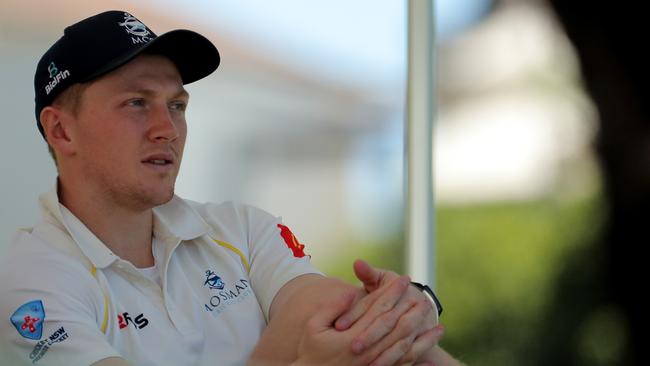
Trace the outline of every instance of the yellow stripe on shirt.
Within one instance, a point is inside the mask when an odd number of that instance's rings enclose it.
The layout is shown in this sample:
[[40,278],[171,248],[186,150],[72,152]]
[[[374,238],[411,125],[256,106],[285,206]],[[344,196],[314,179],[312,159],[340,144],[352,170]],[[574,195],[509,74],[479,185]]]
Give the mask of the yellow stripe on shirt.
[[[104,302],[104,317],[102,325],[100,329],[101,329],[102,333],[106,334],[106,329],[108,321],[108,302],[107,298],[105,294],[103,294]],[[95,266],[92,266],[91,271],[92,276],[96,278],[96,272],[97,270]]]
[[223,247],[232,251],[237,254],[240,258],[242,262],[248,273],[250,273],[250,267],[248,262],[246,258],[242,252],[237,248],[230,244],[213,238],[213,241]]

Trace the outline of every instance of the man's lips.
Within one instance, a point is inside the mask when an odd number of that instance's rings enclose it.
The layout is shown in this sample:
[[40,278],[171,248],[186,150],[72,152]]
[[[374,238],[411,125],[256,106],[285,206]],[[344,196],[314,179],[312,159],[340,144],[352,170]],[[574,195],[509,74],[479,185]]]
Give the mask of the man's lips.
[[160,165],[173,164],[175,163],[175,159],[173,155],[174,154],[164,153],[160,153],[156,154],[153,154],[148,156],[142,160],[143,163],[147,163],[151,164]]
[[172,168],[175,164],[176,160],[173,154],[167,153],[158,153],[152,154],[146,157],[140,162],[159,171],[166,171]]

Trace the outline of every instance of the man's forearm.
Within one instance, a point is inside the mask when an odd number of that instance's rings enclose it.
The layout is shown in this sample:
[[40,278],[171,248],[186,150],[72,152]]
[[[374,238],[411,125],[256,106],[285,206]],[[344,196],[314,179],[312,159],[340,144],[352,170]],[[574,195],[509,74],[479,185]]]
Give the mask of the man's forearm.
[[305,325],[311,317],[319,311],[329,297],[342,296],[353,291],[361,295],[363,291],[351,285],[339,280],[313,275],[306,275],[293,280],[282,289],[273,301],[270,320],[247,365],[286,365],[296,360],[297,354],[297,348],[302,336]]
[[297,360],[304,362],[332,362],[334,357],[340,361],[331,365],[366,365],[373,361],[381,365],[391,365],[401,359],[402,363],[413,361],[426,361],[434,358],[420,358],[426,354],[446,362],[441,365],[455,366],[460,365],[447,362],[450,357],[444,357],[446,353],[433,353],[433,348],[442,334],[430,324],[428,314],[433,311],[429,302],[420,292],[410,287],[409,277],[367,267],[362,273],[372,274],[373,280],[364,279],[365,275],[359,276],[366,288],[356,287],[336,279],[313,275],[303,275],[287,283],[278,293],[272,303],[269,323],[249,360],[248,365],[287,365]]
[[429,361],[434,363],[435,366],[465,366],[462,363],[454,358],[442,348],[436,345],[431,351],[427,352],[425,359]]

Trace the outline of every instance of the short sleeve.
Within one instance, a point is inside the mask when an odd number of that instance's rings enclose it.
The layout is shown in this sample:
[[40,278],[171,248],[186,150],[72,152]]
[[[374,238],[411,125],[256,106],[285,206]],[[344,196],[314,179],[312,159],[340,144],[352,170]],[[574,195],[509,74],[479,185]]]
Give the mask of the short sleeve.
[[90,272],[84,265],[68,255],[50,250],[45,246],[37,244],[28,232],[18,235],[14,245],[2,259],[0,270],[0,353],[7,364],[16,365],[88,365],[108,357],[120,357],[119,353],[110,345],[101,329],[101,319],[107,310],[100,287]]
[[251,284],[257,296],[265,316],[268,322],[270,308],[273,300],[278,291],[289,281],[301,275],[310,273],[321,274],[310,262],[310,256],[305,253],[307,250],[304,245],[300,243],[289,227],[278,218],[262,210],[253,207],[245,206],[244,216],[248,225],[250,272]]

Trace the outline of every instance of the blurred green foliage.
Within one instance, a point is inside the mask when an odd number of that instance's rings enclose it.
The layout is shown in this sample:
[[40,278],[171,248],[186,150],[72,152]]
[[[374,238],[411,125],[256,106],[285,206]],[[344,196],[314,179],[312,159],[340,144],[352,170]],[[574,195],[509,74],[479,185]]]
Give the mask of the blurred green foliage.
[[[555,344],[548,339],[566,336],[561,334],[548,334],[550,312],[582,305],[570,303],[558,305],[558,288],[563,277],[572,277],[572,271],[581,272],[580,263],[589,263],[590,258],[584,258],[584,262],[572,260],[576,253],[583,253],[596,243],[603,218],[600,196],[591,196],[578,199],[565,199],[553,198],[531,202],[496,203],[460,206],[437,206],[436,212],[437,272],[437,292],[445,308],[441,321],[447,327],[442,346],[469,365],[538,365],[544,353],[552,354],[553,350],[544,348]],[[404,256],[401,238],[391,238],[382,243],[356,243],[348,246],[345,253],[339,252],[336,261],[325,264],[323,269],[327,273],[357,283],[350,269],[354,258],[363,258],[375,265],[404,273]],[[617,349],[603,349],[602,331],[624,332],[618,324],[615,312],[601,310],[585,315],[588,320],[571,336],[580,338],[573,341],[577,346],[576,353],[584,352],[584,357],[571,356],[571,359],[583,359],[591,364],[607,364],[616,357]],[[607,362],[596,362],[599,356]]]

